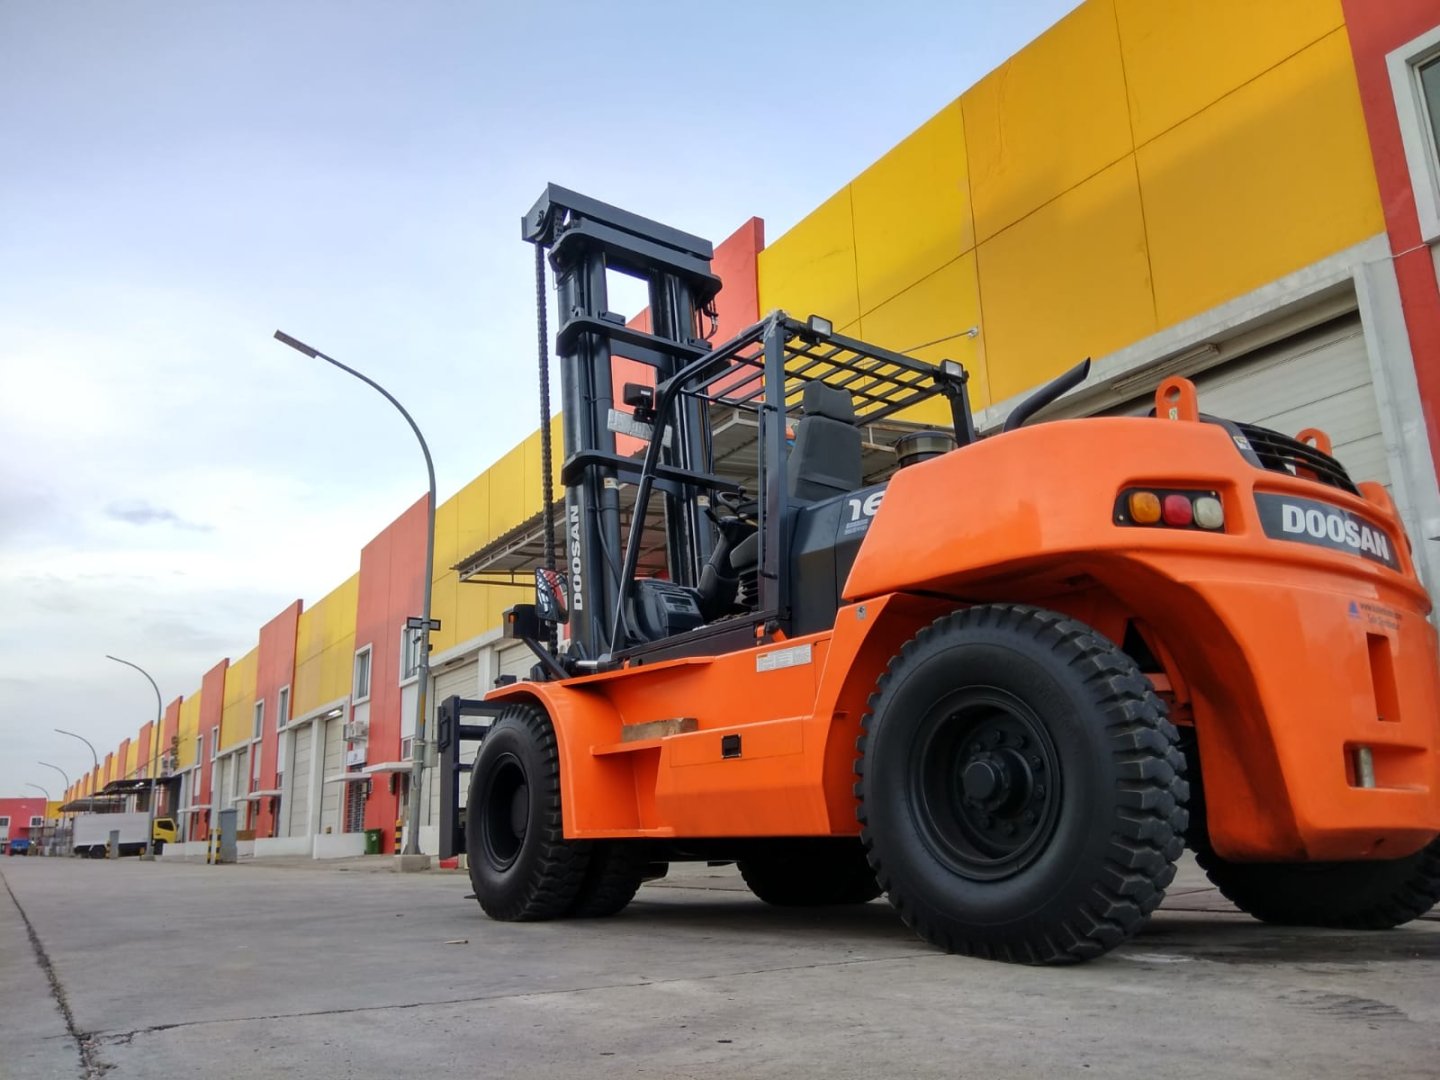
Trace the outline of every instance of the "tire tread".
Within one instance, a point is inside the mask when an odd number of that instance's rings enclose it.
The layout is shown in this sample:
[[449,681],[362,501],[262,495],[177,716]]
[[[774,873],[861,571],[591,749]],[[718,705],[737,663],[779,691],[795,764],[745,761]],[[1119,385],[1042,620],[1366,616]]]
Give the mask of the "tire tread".
[[[1096,957],[1131,937],[1160,904],[1174,875],[1187,824],[1185,760],[1166,707],[1130,657],[1090,627],[1062,614],[1023,604],[985,604],[950,613],[925,626],[892,657],[868,700],[857,745],[855,794],[863,800],[857,810],[862,842],[879,883],[904,921],[921,936],[952,953],[1031,964],[1072,962]],[[1054,653],[1078,673],[1105,712],[1105,729],[1117,767],[1117,813],[1106,865],[1091,888],[1091,899],[1059,926],[1016,941],[994,942],[932,924],[899,892],[869,831],[863,799],[864,764],[871,720],[889,685],[936,636],[967,627],[1013,630],[1051,647]]]

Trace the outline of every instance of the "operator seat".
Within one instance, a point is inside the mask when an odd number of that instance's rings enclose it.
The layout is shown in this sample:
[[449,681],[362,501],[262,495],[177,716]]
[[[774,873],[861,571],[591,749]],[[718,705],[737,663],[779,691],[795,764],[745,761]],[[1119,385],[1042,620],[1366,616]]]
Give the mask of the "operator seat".
[[803,416],[794,423],[795,441],[788,460],[787,473],[789,494],[794,499],[813,502],[857,490],[863,483],[861,432],[854,426],[855,415],[852,397],[847,391],[816,381],[805,384],[802,401]]

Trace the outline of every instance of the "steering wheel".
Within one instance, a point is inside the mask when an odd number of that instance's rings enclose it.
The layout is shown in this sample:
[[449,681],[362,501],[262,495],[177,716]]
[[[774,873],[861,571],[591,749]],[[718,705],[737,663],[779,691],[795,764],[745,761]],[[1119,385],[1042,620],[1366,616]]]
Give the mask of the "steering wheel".
[[[706,514],[715,525],[723,529],[741,524],[754,526],[757,507],[754,500],[742,491],[726,491],[716,491],[710,505],[706,507]],[[725,513],[717,512],[717,505],[720,510]]]

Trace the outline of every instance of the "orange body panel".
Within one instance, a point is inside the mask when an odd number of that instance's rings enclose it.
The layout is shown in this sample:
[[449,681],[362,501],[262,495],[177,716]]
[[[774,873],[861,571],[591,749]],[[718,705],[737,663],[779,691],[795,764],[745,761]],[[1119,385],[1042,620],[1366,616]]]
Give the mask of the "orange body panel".
[[[1141,624],[1166,665],[1155,681],[1177,702],[1177,719],[1195,724],[1205,781],[1211,843],[1232,859],[1351,859],[1408,855],[1440,832],[1440,677],[1428,598],[1416,579],[1399,521],[1382,489],[1366,484],[1365,498],[1249,465],[1218,425],[1145,419],[1089,419],[1044,424],[987,440],[896,473],[862,544],[833,630],[714,657],[659,662],[561,682],[511,685],[488,696],[539,700],[554,718],[562,757],[565,832],[570,837],[641,836],[686,837],[855,834],[853,768],[859,721],[886,663],[921,626],[960,605],[990,601],[1033,603],[1071,614],[1119,640],[1131,619]],[[1254,497],[1256,490],[1324,501],[1384,529],[1401,564],[1398,572],[1351,554],[1264,535]],[[1118,494],[1134,486],[1218,491],[1226,511],[1224,532],[1124,527],[1112,520]],[[699,730],[642,741],[624,742],[625,725],[693,716]],[[1376,787],[1357,787],[1352,752],[1361,745],[1372,751]],[[741,734],[740,756],[722,757],[721,738]],[[777,651],[791,666],[764,659]]]

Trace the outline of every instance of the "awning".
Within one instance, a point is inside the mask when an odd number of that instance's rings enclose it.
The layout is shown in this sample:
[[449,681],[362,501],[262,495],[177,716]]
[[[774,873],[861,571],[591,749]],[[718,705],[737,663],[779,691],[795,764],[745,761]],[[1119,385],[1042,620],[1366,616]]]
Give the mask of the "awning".
[[[101,793],[107,795],[128,795],[145,793],[150,790],[152,783],[151,778],[128,778],[109,781]],[[152,782],[157,786],[163,785],[167,778],[157,776]]]
[[[541,510],[454,565],[461,583],[531,586],[533,571],[544,564],[544,514]],[[758,428],[753,412],[744,409],[711,405],[711,445],[715,475],[743,485],[754,493],[758,490]],[[889,418],[856,425],[862,437],[862,475],[867,486],[888,478],[895,470],[897,461],[893,445],[904,433],[924,429],[924,425]],[[636,568],[641,577],[665,571],[664,500],[655,494],[647,509],[644,539]],[[623,482],[619,488],[622,545],[628,538],[635,504],[636,486]],[[564,503],[562,495],[553,507],[557,539],[562,554],[565,548]],[[644,454],[638,450],[632,457],[638,466]]]
[[208,804],[202,805],[195,805],[183,808],[178,812],[183,813],[192,813],[205,811],[209,811],[212,807]]
[[123,796],[96,795],[83,797],[64,803],[60,808],[61,813],[92,813],[119,812],[125,800]]
[[325,778],[323,782],[326,784],[335,783],[346,783],[367,782],[371,780],[371,776],[365,772],[348,772],[348,773],[333,775]]
[[283,792],[279,789],[266,789],[251,792],[245,795],[235,797],[232,802],[258,801],[261,799],[269,797],[279,797]]
[[410,773],[413,769],[413,761],[391,761],[367,766],[361,771],[367,774],[398,773]]

